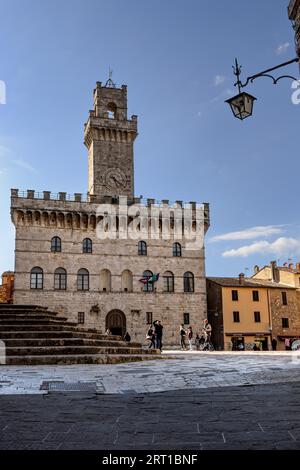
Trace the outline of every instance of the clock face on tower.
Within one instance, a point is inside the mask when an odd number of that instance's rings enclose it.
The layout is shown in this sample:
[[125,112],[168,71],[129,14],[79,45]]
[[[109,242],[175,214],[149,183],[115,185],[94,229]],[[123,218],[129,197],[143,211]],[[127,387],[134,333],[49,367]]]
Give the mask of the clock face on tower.
[[126,177],[123,171],[117,168],[111,168],[106,171],[103,176],[103,180],[104,184],[108,189],[113,190],[119,191],[125,189],[127,185]]

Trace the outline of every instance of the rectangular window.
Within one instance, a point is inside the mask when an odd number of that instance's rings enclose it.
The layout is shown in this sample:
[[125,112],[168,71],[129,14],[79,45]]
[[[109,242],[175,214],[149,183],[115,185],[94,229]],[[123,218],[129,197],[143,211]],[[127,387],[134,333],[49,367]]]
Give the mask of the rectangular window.
[[259,311],[255,311],[254,314],[254,319],[255,323],[259,323],[261,322],[261,318],[260,313]]
[[233,314],[233,320],[235,323],[239,323],[240,321],[240,315],[238,311],[234,311]]
[[289,319],[287,318],[282,318],[282,328],[289,328]]
[[288,304],[287,299],[287,293],[285,292],[280,293],[282,294],[282,303],[283,305],[287,305]]
[[253,291],[252,292],[253,301],[259,301],[259,291],[255,290]]
[[78,324],[83,324],[85,321],[85,313],[83,312],[78,312]]
[[185,325],[189,325],[190,323],[190,317],[189,313],[184,313],[183,316],[183,322]]
[[236,290],[232,290],[232,301],[238,301],[238,291]]
[[153,317],[152,312],[146,312],[146,320],[147,324],[151,325],[153,322]]

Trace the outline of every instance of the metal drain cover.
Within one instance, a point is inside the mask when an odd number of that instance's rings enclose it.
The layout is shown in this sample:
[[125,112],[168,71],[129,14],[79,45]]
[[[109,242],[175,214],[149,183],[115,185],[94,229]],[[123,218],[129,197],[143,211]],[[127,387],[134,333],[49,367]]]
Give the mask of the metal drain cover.
[[85,391],[96,392],[97,386],[96,382],[75,382],[51,381],[44,381],[40,387],[40,390],[52,391],[63,392],[76,392]]

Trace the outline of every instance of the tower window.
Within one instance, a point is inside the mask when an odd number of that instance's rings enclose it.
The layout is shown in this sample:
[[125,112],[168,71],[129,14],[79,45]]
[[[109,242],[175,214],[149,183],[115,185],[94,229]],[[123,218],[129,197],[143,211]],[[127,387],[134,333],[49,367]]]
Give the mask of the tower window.
[[52,238],[51,243],[51,252],[61,252],[61,241],[60,237],[56,236]]
[[92,240],[88,238],[85,238],[83,241],[83,253],[92,253]]
[[190,323],[190,317],[189,313],[184,313],[183,316],[183,321],[184,325],[189,325]]
[[176,257],[181,257],[182,253],[181,247],[180,243],[177,242],[173,244],[173,256]]
[[109,103],[107,106],[107,114],[109,119],[116,119],[116,114],[117,108],[115,104],[113,103]]
[[147,245],[145,241],[140,241],[138,244],[138,255],[145,256],[147,255]]

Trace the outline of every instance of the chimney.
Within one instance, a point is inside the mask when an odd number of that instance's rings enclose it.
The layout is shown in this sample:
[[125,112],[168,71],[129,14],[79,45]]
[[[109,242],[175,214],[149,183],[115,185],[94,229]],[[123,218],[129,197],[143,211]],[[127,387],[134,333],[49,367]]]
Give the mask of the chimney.
[[286,261],[283,265],[283,267],[287,267],[288,265],[288,263]]
[[245,277],[244,273],[240,273],[239,276],[239,284],[242,285],[244,284],[245,278]]
[[289,263],[288,267],[291,269],[295,268],[294,267],[293,263]]
[[272,282],[279,282],[279,271],[277,267],[277,263],[276,261],[272,261],[270,262],[271,274],[271,278]]
[[296,269],[299,270],[300,270],[300,262],[297,262],[296,265]]

